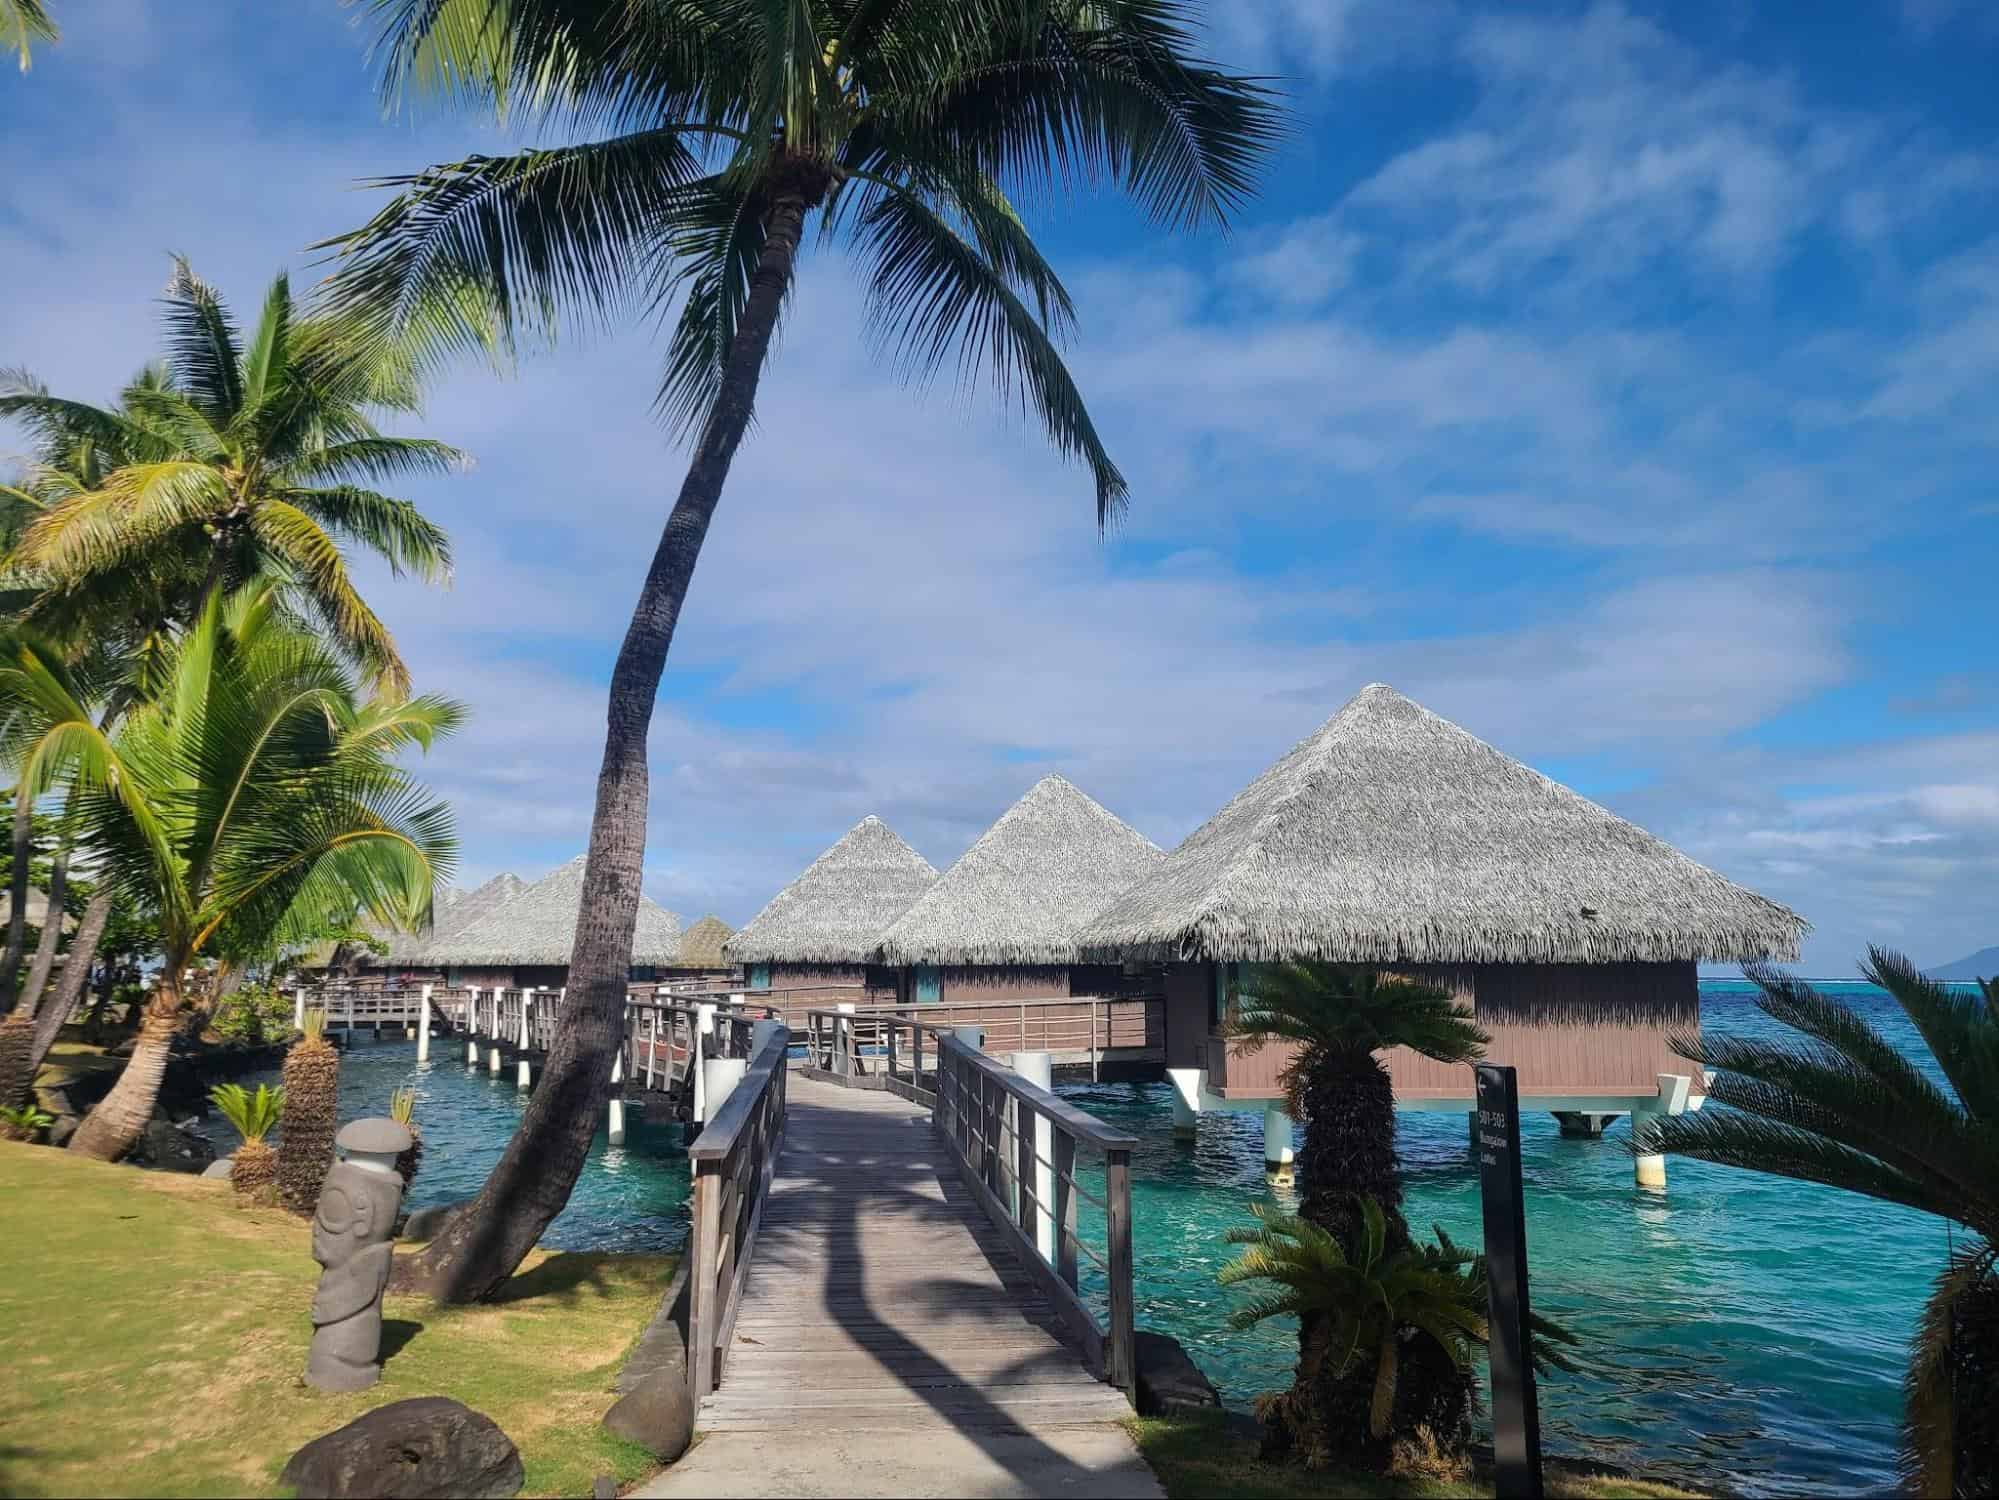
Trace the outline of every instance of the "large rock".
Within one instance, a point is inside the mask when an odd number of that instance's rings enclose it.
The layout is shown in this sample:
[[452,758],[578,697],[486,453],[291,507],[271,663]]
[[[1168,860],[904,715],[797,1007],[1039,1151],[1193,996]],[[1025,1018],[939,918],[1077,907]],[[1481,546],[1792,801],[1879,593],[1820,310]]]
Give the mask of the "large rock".
[[471,1198],[440,1205],[435,1205],[414,1210],[408,1215],[398,1238],[403,1242],[422,1244],[435,1239],[443,1230],[451,1216],[470,1203]]
[[685,1452],[692,1439],[694,1416],[685,1370],[668,1365],[645,1376],[608,1411],[602,1425],[614,1435],[645,1447],[663,1461],[671,1463]]
[[227,1180],[232,1176],[234,1164],[234,1156],[221,1158],[209,1164],[200,1174],[203,1178]]
[[217,1154],[212,1143],[197,1130],[188,1127],[193,1124],[178,1125],[157,1113],[145,1128],[131,1155],[138,1164],[162,1170],[201,1174],[216,1158]]
[[427,1500],[431,1497],[464,1497],[468,1500],[503,1500],[516,1494],[523,1483],[524,1469],[514,1443],[488,1418],[447,1397],[426,1397],[395,1402],[376,1409],[297,1450],[282,1472],[281,1481],[294,1487],[301,1500],[345,1500],[379,1496],[384,1500]]
[[1222,1401],[1217,1390],[1173,1337],[1142,1330],[1135,1332],[1134,1360],[1138,1412],[1147,1416],[1194,1413],[1222,1408]]

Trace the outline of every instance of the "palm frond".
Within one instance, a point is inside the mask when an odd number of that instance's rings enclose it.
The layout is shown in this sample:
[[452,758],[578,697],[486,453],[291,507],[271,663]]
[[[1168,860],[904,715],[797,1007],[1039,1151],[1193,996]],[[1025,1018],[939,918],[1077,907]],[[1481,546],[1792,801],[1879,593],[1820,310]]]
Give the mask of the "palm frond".
[[54,43],[60,40],[59,29],[48,14],[42,0],[0,0],[0,45],[16,53],[20,71],[25,74],[31,67],[31,45],[36,41]]
[[186,257],[174,256],[174,268],[163,297],[169,368],[174,386],[187,396],[219,431],[231,425],[244,402],[242,356],[238,332],[218,292],[195,275]]
[[285,504],[384,558],[398,577],[411,572],[427,582],[448,582],[452,572],[452,553],[448,534],[421,514],[412,503],[353,485],[341,485],[284,491]]

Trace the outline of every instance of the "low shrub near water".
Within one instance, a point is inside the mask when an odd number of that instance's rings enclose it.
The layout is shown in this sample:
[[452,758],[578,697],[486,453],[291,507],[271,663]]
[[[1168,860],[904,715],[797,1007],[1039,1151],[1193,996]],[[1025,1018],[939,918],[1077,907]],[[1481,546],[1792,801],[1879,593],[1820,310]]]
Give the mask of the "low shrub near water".
[[251,1046],[262,1046],[288,1038],[294,1030],[294,1000],[268,985],[247,985],[219,1000],[209,1028],[220,1040]]

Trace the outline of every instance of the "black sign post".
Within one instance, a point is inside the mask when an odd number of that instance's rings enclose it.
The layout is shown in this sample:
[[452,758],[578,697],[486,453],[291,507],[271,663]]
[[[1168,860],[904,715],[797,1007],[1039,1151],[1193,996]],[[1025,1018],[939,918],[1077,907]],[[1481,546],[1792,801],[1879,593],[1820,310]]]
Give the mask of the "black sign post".
[[1543,1495],[1537,1396],[1528,1340],[1530,1310],[1516,1075],[1512,1066],[1476,1063],[1476,1130],[1489,1287],[1489,1341],[1497,1496],[1538,1500]]

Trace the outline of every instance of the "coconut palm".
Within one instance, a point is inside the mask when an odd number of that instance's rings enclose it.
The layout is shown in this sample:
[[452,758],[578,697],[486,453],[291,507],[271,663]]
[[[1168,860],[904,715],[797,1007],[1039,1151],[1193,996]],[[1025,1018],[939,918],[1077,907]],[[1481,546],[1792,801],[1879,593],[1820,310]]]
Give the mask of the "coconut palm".
[[242,1138],[230,1171],[230,1182],[240,1196],[254,1201],[271,1188],[275,1174],[275,1155],[264,1138],[280,1121],[285,1108],[286,1090],[259,1084],[253,1093],[234,1083],[225,1083],[210,1089],[210,1101]]
[[300,1038],[288,1049],[281,1074],[291,1106],[275,1166],[280,1200],[295,1213],[309,1215],[315,1210],[324,1180],[334,1161],[338,1114],[339,1053],[326,1034],[326,1012],[318,1007],[304,1012]]
[[261,575],[279,577],[293,603],[314,615],[382,690],[395,697],[408,693],[408,673],[388,631],[352,585],[342,542],[366,548],[402,571],[439,581],[450,574],[449,540],[408,501],[382,494],[368,484],[462,465],[462,454],[435,440],[385,435],[373,414],[415,411],[418,387],[409,369],[380,341],[359,337],[349,320],[294,304],[285,275],[275,278],[247,344],[219,295],[178,258],[163,301],[168,350],[163,375],[128,385],[116,409],[56,398],[19,371],[0,384],[0,416],[25,420],[45,439],[85,434],[116,457],[100,475],[54,496],[22,532],[8,563],[45,595],[29,613],[130,588],[134,575],[163,567],[174,580],[197,577],[192,603]]
[[127,712],[114,733],[106,732],[76,692],[61,661],[28,649],[0,664],[0,710],[36,718],[42,742],[21,776],[31,789],[66,778],[100,878],[144,895],[157,912],[163,967],[130,1059],[112,1090],[76,1133],[71,1147],[109,1160],[124,1156],[149,1120],[183,1008],[181,973],[216,946],[251,947],[264,934],[311,926],[354,903],[385,922],[419,921],[456,859],[449,814],[393,762],[394,755],[454,730],[463,716],[458,706],[436,697],[360,705],[354,675],[321,641],[290,628],[267,585],[208,599],[192,629],[172,645],[161,695]]
[[1297,1049],[1278,1079],[1292,1113],[1304,1123],[1304,1137],[1297,1164],[1303,1194],[1301,1216],[1347,1240],[1358,1224],[1356,1205],[1362,1198],[1376,1203],[1386,1216],[1391,1249],[1408,1241],[1400,1210],[1402,1191],[1395,1149],[1396,1118],[1392,1082],[1379,1054],[1400,1047],[1439,1061],[1469,1064],[1482,1056],[1487,1037],[1449,991],[1421,980],[1371,968],[1318,962],[1291,962],[1251,967],[1224,1029],[1239,1051],[1284,1042]]
[[920,378],[953,361],[1035,414],[1057,447],[1089,469],[1100,524],[1123,508],[1127,491],[1059,351],[1074,321],[1070,297],[1015,210],[1017,196],[1121,188],[1162,226],[1221,225],[1243,199],[1279,124],[1268,93],[1195,59],[1182,0],[957,0],[948,6],[900,0],[507,0],[378,0],[390,97],[431,88],[574,135],[577,143],[458,160],[391,183],[402,190],[368,225],[343,239],[334,296],[434,353],[480,345],[491,329],[510,341],[656,309],[674,315],[658,404],[693,447],[610,680],[608,724],[564,1012],[543,1084],[475,1207],[425,1253],[417,1275],[432,1292],[459,1299],[489,1293],[515,1268],[568,1198],[602,1111],[634,933],[647,822],[646,731],[692,571],[742,439],[809,224],[852,248],[879,346],[900,370]]
[[[1437,1226],[1437,1243],[1390,1246],[1388,1216],[1374,1199],[1360,1199],[1352,1254],[1333,1235],[1307,1220],[1252,1207],[1261,1224],[1229,1231],[1227,1241],[1247,1248],[1217,1274],[1220,1285],[1268,1284],[1255,1299],[1231,1312],[1230,1325],[1240,1331],[1272,1317],[1294,1317],[1315,1330],[1301,1356],[1295,1388],[1264,1407],[1301,1445],[1308,1462],[1384,1448],[1390,1438],[1424,1427],[1446,1448],[1461,1449],[1468,1442],[1473,1388],[1472,1351],[1488,1343],[1488,1289],[1485,1256],[1460,1248]],[[1549,1320],[1534,1317],[1531,1353],[1539,1369],[1574,1368],[1555,1345],[1575,1345],[1575,1336]],[[1325,1395],[1362,1391],[1366,1401],[1327,1406]]]
[[1833,1187],[1931,1213],[1969,1232],[1953,1246],[1917,1327],[1905,1384],[1903,1459],[1911,1489],[1925,1495],[1985,1495],[1999,1492],[1999,990],[1988,981],[1975,996],[1927,979],[1901,954],[1873,946],[1860,972],[1894,998],[1928,1048],[1930,1069],[1907,1057],[1850,1006],[1776,970],[1750,965],[1759,1009],[1797,1035],[1766,1040],[1713,1033],[1673,1040],[1676,1051],[1710,1070],[1707,1109],[1654,1121],[1650,1140],[1633,1147],[1674,1153]]
[[24,74],[31,66],[31,43],[38,41],[53,43],[60,39],[59,30],[41,0],[0,0],[0,45],[16,53],[20,69]]

